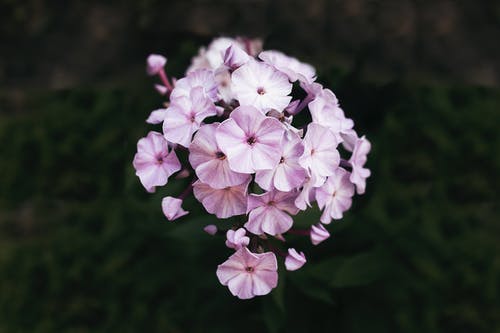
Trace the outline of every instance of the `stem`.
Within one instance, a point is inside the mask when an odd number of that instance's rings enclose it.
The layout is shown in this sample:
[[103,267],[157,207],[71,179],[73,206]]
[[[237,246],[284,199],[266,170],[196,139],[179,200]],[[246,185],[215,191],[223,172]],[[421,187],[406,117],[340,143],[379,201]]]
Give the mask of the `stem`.
[[162,67],[158,74],[163,84],[164,84],[170,92],[171,90],[172,92],[173,88],[169,81],[166,73]]
[[251,47],[250,40],[249,38],[245,38],[244,41],[245,48],[247,53],[250,55],[251,55]]
[[270,242],[268,241],[266,242],[269,249],[271,251],[277,255],[282,256],[280,257],[286,258],[287,254],[276,247]]
[[193,185],[194,183],[197,179],[195,176],[188,186],[178,197],[179,199],[183,200],[191,193],[193,189]]
[[340,162],[340,166],[344,168],[352,169],[352,166],[350,162],[344,159],[341,159]]
[[297,114],[305,108],[308,104],[308,103],[314,99],[314,96],[310,94],[308,94],[300,103],[296,108],[293,113],[293,114]]
[[309,236],[310,234],[310,230],[306,229],[291,229],[286,232],[288,233],[296,235],[305,236]]

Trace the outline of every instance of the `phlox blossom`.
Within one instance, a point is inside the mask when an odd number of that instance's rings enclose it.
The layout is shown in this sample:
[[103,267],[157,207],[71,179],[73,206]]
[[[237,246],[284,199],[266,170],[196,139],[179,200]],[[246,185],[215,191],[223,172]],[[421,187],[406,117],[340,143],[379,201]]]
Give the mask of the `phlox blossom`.
[[216,273],[219,280],[222,285],[228,286],[231,293],[241,299],[249,299],[255,296],[265,295],[269,293],[272,289],[276,287],[278,282],[277,263],[275,254],[271,252],[259,253],[252,253],[246,247],[242,247],[231,256],[223,263],[218,266]]
[[189,99],[184,96],[180,96],[174,99],[166,111],[163,123],[163,131],[166,139],[171,142],[179,144],[185,147],[188,147],[192,139],[193,134],[199,129],[203,120],[208,117],[216,115],[217,111],[215,105],[206,97],[201,87],[196,87],[190,91]]
[[244,173],[253,173],[258,170],[273,169],[279,162],[281,154],[281,142],[284,132],[284,127],[277,119],[265,116],[258,110],[251,106],[241,106],[233,110],[229,118],[220,124],[216,131],[216,137],[217,143],[223,153],[227,156],[230,168],[235,172]]
[[320,219],[321,223],[329,224],[332,219],[340,219],[343,217],[343,213],[350,208],[352,201],[352,197],[354,194],[354,186],[349,179],[349,173],[345,170],[341,168],[338,168],[333,175],[329,176],[324,185],[316,189],[316,200],[320,209],[323,209],[323,213]]
[[253,60],[250,60],[232,73],[233,90],[241,105],[251,105],[257,108],[264,113],[272,109],[282,112],[287,107],[291,100],[291,96],[287,96],[291,93],[292,86],[286,75],[278,71],[271,66],[267,64]]
[[249,212],[248,222],[244,225],[246,229],[253,233],[258,235],[266,233],[270,235],[277,235],[286,232],[292,227],[293,221],[292,217],[288,214],[295,215],[299,211],[294,202],[297,194],[294,192],[282,192],[274,190],[260,195],[252,194],[248,197],[248,203],[247,212]]
[[242,184],[235,186],[230,186],[220,189],[216,189],[198,180],[193,185],[193,193],[197,200],[201,202],[204,207],[209,213],[213,214],[222,219],[237,215],[245,214],[247,205],[247,189],[249,182],[249,180]]
[[169,149],[168,144],[162,134],[152,131],[148,133],[147,137],[140,139],[137,144],[137,152],[133,161],[133,165],[141,182],[148,192],[154,192],[156,186],[162,186],[166,184],[170,176],[181,169],[181,165],[174,151]]

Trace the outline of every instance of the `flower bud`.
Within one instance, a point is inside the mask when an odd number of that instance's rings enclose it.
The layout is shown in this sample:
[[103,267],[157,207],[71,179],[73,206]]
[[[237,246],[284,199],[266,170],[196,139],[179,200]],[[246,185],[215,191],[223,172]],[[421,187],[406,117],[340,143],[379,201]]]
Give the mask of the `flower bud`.
[[306,259],[304,253],[302,252],[298,253],[295,249],[291,248],[289,249],[288,250],[288,254],[285,260],[285,266],[288,271],[294,271],[299,269],[306,263]]
[[154,54],[152,54],[148,56],[147,61],[147,66],[146,70],[148,74],[148,75],[152,76],[158,74],[159,71],[162,70],[165,65],[167,61],[168,60],[164,57],[160,55]]

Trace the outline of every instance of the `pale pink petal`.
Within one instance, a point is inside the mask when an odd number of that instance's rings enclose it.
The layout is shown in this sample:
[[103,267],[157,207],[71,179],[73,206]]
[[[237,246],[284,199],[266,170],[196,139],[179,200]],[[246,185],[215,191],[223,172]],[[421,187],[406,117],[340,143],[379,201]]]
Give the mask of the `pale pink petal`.
[[150,124],[158,124],[162,122],[165,118],[167,109],[159,109],[152,111],[152,112],[148,118],[147,118],[146,122]]
[[224,65],[233,70],[238,68],[248,62],[250,59],[249,55],[242,49],[233,43],[232,45],[228,47],[224,53]]
[[189,212],[182,209],[181,204],[182,206],[182,201],[183,200],[168,196],[162,199],[162,211],[169,221],[171,221],[183,216],[187,215]]
[[231,293],[241,299],[249,299],[254,297],[253,290],[253,285],[252,276],[249,274],[240,274],[231,279],[228,283],[228,287]]
[[217,233],[218,229],[216,225],[211,224],[204,227],[203,230],[210,235],[215,235]]
[[313,225],[311,228],[310,234],[310,238],[313,245],[317,245],[325,240],[330,237],[329,233],[321,223],[316,224],[318,225]]
[[288,254],[286,258],[285,259],[285,266],[288,271],[294,271],[299,269],[306,263],[306,259],[304,253],[302,252],[298,253],[294,248],[290,248],[289,250],[288,248]]

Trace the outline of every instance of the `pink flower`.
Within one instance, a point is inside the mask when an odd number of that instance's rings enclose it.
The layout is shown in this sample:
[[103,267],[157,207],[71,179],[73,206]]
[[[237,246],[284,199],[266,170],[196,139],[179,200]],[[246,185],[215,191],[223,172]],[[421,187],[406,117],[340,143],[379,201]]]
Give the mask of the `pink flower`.
[[286,55],[281,52],[277,51],[264,51],[259,54],[259,58],[261,59],[266,63],[272,66],[277,69],[277,70],[286,74],[291,82],[299,81],[309,83],[315,81],[316,77],[315,69],[310,65],[299,61],[295,58]]
[[352,197],[354,194],[354,186],[349,179],[349,173],[345,170],[341,168],[338,168],[333,175],[332,175],[326,180],[325,184],[316,190],[316,198],[319,208],[324,210],[320,220],[322,223],[329,224],[332,218],[335,219],[341,219],[343,216],[343,212],[347,211],[350,207],[352,202]]
[[324,89],[314,100],[309,103],[309,108],[313,122],[329,128],[336,136],[339,143],[342,140],[340,134],[352,129],[354,125],[353,121],[345,117],[344,113],[338,104],[338,101],[335,95],[329,89]]
[[276,287],[278,282],[277,263],[275,253],[269,252],[259,254],[250,252],[246,247],[242,247],[237,251],[226,261],[222,264],[218,266],[216,274],[221,284],[227,286],[232,294],[241,299],[249,299],[255,296],[265,295],[269,293],[272,289]]
[[232,111],[230,118],[221,123],[216,132],[216,140],[223,153],[227,156],[230,168],[235,172],[244,173],[253,173],[257,170],[273,169],[279,162],[281,154],[281,142],[284,132],[284,128],[280,122],[274,118],[264,116],[260,111],[251,106],[241,106]]
[[306,263],[306,259],[304,253],[302,252],[298,253],[294,248],[289,248],[288,250],[288,254],[285,259],[285,266],[288,271],[294,271],[299,269]]
[[356,189],[358,194],[364,194],[366,185],[366,180],[371,174],[370,170],[364,167],[367,160],[367,155],[371,149],[371,145],[369,141],[364,136],[356,139],[351,157],[349,161],[352,167],[352,172],[350,176],[350,181],[356,185]]
[[239,185],[220,189],[215,189],[204,183],[198,180],[193,185],[193,193],[197,200],[200,201],[205,208],[209,213],[214,214],[219,218],[226,218],[237,215],[245,214],[247,205],[247,189],[249,181]]
[[235,172],[230,169],[227,157],[221,150],[217,144],[215,134],[220,123],[213,123],[202,126],[195,136],[189,147],[189,160],[199,179],[213,188],[220,189],[230,186],[236,186],[248,181],[250,175]]
[[184,96],[180,96],[172,100],[171,104],[165,113],[165,118],[163,124],[163,131],[166,139],[171,142],[180,144],[185,147],[188,147],[191,141],[193,133],[198,130],[203,120],[207,117],[215,115],[217,112],[215,105],[204,95],[202,87],[196,87],[190,91],[190,99]]
[[246,232],[245,228],[240,228],[235,231],[236,230],[228,230],[226,234],[227,239],[225,243],[227,247],[237,250],[242,247],[248,246],[249,242],[249,237],[245,236]]
[[313,245],[317,245],[330,237],[330,234],[321,223],[316,224],[318,225],[313,225],[311,228],[310,234],[310,238]]
[[169,151],[168,145],[166,140],[160,133],[151,131],[146,137],[139,140],[137,146],[137,152],[133,161],[133,165],[136,171],[136,175],[139,177],[141,182],[148,192],[154,192],[156,186],[162,186],[167,183],[169,176],[181,169],[181,165],[174,151]]
[[240,67],[249,61],[250,59],[249,55],[243,50],[239,47],[234,44],[232,44],[232,45],[228,47],[224,53],[224,65],[231,69],[232,70],[234,70]]
[[264,113],[272,109],[282,112],[287,107],[291,100],[291,96],[287,96],[291,93],[292,85],[285,75],[267,64],[251,60],[233,72],[232,76],[233,90],[241,105],[250,105],[256,107]]
[[168,60],[164,57],[160,55],[156,54],[152,54],[148,56],[147,61],[147,65],[146,70],[148,74],[152,76],[157,74],[162,70],[165,65],[167,61]]
[[298,187],[303,183],[306,176],[306,170],[298,163],[299,157],[304,153],[304,147],[300,138],[297,135],[294,134],[284,137],[282,145],[283,145],[283,150],[280,161],[274,169],[257,171],[255,180],[260,187],[268,191],[272,190],[274,188],[287,192]]
[[181,204],[182,206],[182,201],[183,200],[168,196],[162,199],[162,211],[169,221],[171,221],[188,214],[189,212],[182,209]]
[[157,124],[162,123],[166,116],[167,109],[162,108],[160,109],[159,109],[152,111],[150,115],[147,119],[146,122],[150,124]]
[[210,235],[212,235],[212,236],[216,234],[218,229],[216,225],[211,224],[206,226],[203,229],[204,231]]
[[201,87],[204,94],[210,98],[212,102],[216,102],[220,99],[217,92],[217,84],[215,80],[214,74],[211,70],[203,69],[199,69],[190,73],[186,77],[179,80],[175,82],[175,87],[172,91],[170,99],[172,100],[176,99],[181,96],[189,97],[191,94],[191,90],[197,87]]
[[260,195],[252,194],[248,197],[248,203],[247,212],[249,212],[249,221],[244,225],[247,230],[257,235],[266,233],[273,236],[287,231],[293,226],[293,220],[288,214],[294,215],[298,213],[298,209],[295,206],[294,202],[297,195],[295,192],[282,192],[274,190]]
[[308,208],[306,207],[311,207],[311,201],[315,200],[314,199],[315,189],[314,185],[318,182],[316,180],[310,177],[306,177],[305,182],[304,180],[303,186],[299,194],[295,200],[295,206],[301,210],[305,210]]
[[337,140],[333,133],[327,128],[315,123],[308,124],[308,126],[306,135],[304,139],[304,144],[305,146],[304,153],[299,160],[301,166],[310,170],[312,177],[316,182],[315,186],[321,185],[324,181],[325,177],[332,175],[338,167],[340,160],[340,155],[336,148],[338,144]]

